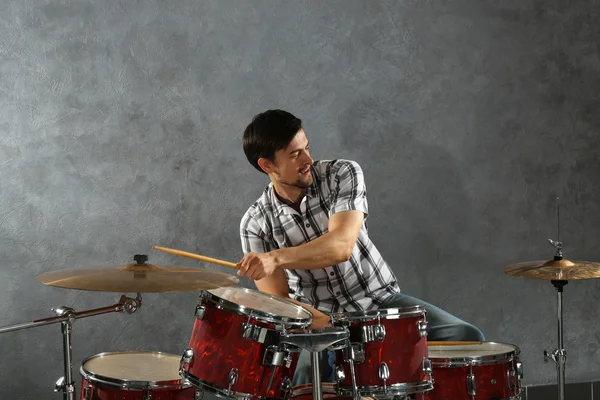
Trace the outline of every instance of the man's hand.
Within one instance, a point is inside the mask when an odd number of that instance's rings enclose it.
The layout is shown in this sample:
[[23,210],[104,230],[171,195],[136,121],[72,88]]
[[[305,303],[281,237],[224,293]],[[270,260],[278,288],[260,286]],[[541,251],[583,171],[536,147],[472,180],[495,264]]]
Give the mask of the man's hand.
[[262,253],[248,252],[237,265],[239,269],[237,274],[240,276],[245,276],[253,280],[257,281],[265,277],[271,276],[277,268],[275,258],[269,253]]

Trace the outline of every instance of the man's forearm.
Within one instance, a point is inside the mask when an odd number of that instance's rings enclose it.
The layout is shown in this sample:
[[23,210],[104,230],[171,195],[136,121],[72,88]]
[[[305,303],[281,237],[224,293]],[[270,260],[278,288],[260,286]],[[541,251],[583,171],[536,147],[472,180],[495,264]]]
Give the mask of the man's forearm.
[[348,260],[357,239],[341,232],[330,232],[312,241],[296,247],[285,248],[272,251],[271,253],[275,260],[278,269],[303,269],[307,270],[325,268]]

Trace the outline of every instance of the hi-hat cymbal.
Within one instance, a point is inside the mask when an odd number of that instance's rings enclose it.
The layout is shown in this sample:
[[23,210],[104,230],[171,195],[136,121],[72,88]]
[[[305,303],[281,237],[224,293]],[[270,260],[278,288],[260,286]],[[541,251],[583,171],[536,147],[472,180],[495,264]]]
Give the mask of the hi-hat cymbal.
[[563,259],[557,260],[535,261],[519,263],[507,266],[502,270],[509,275],[532,279],[551,280],[576,280],[600,278],[600,263],[583,261],[572,261]]
[[43,284],[58,287],[91,291],[140,293],[159,292],[190,292],[214,289],[221,287],[232,286],[239,284],[239,279],[235,276],[216,271],[177,267],[161,267],[150,264],[145,264],[145,259],[136,257],[137,264],[130,264],[119,266],[110,266],[80,269],[66,269],[42,273],[35,278]]

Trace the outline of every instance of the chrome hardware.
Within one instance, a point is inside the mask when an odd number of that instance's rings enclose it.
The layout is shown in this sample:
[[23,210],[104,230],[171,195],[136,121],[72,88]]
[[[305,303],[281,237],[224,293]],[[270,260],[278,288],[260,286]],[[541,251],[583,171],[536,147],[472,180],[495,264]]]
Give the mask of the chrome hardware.
[[524,377],[523,365],[522,364],[520,361],[517,361],[516,364],[517,376],[519,380],[522,380]]
[[63,391],[66,385],[65,384],[65,379],[64,377],[65,376],[61,377],[56,381],[55,386],[54,392],[56,392]]
[[518,389],[519,386],[516,377],[516,371],[514,370],[511,370],[507,371],[507,380],[508,388],[514,392]]
[[143,400],[153,400],[153,396],[150,394],[148,393],[144,395]]
[[91,400],[92,393],[93,387],[89,385],[86,385],[83,390],[82,399],[83,400]]
[[468,393],[473,399],[476,394],[476,389],[475,376],[472,372],[467,375],[467,387]]
[[371,325],[367,326],[362,326],[362,330],[360,334],[360,339],[362,343],[377,341],[383,341],[386,335],[386,331],[385,326],[381,325]]
[[189,349],[185,350],[180,361],[180,372],[183,371],[185,366],[190,364],[194,356],[193,350],[192,349]]
[[491,384],[494,385],[497,383],[496,379],[494,378],[491,379]]
[[282,381],[281,385],[281,389],[283,396],[284,399],[290,399],[292,394],[292,388],[291,381],[289,377],[285,376]]
[[235,384],[236,383],[238,378],[239,372],[237,368],[232,368],[229,373],[228,378],[228,390],[227,388],[228,395],[232,395],[232,388]]
[[194,400],[202,400],[204,397],[204,390],[199,389],[195,389],[194,398]]
[[418,324],[418,329],[420,337],[423,337],[427,336],[427,328],[428,324],[427,321],[419,321]]
[[345,373],[343,368],[342,365],[336,365],[334,372],[336,382],[339,384],[341,384],[344,382],[345,378]]
[[247,322],[242,324],[242,337],[245,339],[249,339],[259,343],[264,343],[268,332],[268,328],[264,328],[257,325]]
[[388,365],[384,362],[382,362],[379,366],[378,373],[379,377],[382,381],[383,386],[383,390],[386,391],[387,389],[387,385],[386,383],[390,376],[390,371]]
[[431,375],[432,373],[432,363],[430,359],[426,358],[424,358],[423,361],[423,373],[427,375]]
[[279,366],[283,365],[284,360],[285,356],[285,353],[279,350],[277,346],[269,346],[265,351],[263,358],[263,366]]
[[202,304],[198,304],[196,307],[195,312],[195,316],[198,320],[202,320],[204,316],[206,309],[206,307]]
[[284,359],[285,363],[285,367],[289,369],[291,366],[293,360],[292,353],[288,351],[285,352],[285,357]]
[[351,345],[344,348],[343,351],[343,358],[346,363],[351,360],[356,364],[361,364],[365,362],[365,355],[363,345],[362,343],[351,343]]
[[315,329],[311,330],[306,333],[296,333],[280,334],[279,341],[280,345],[286,345],[313,352],[319,352],[327,349],[334,350],[347,347],[347,340],[349,337],[349,333],[346,328],[338,327],[326,327],[328,328]]

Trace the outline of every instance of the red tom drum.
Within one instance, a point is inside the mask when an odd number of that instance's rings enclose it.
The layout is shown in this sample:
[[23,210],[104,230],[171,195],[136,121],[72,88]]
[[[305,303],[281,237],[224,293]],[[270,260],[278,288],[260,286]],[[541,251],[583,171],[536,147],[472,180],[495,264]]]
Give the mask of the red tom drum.
[[88,400],[194,400],[200,398],[194,387],[188,382],[184,381],[179,374],[180,356],[157,352],[145,352],[131,351],[129,352],[114,352],[97,354],[84,360],[80,369],[82,377],[81,400]]
[[445,345],[437,341],[435,345],[429,344],[429,357],[433,364],[434,389],[425,395],[427,400],[463,399],[468,400],[497,400],[520,399],[522,372],[522,365],[518,358],[520,351],[518,347],[508,344],[489,342]]
[[377,397],[419,398],[422,393],[432,389],[431,364],[427,356],[426,310],[421,306],[393,308],[335,314],[331,316],[334,325],[349,327],[351,347],[336,351],[336,382],[337,394],[341,396],[352,396],[353,390],[352,376],[354,375],[359,395]]
[[291,383],[296,367],[299,349],[279,343],[279,335],[292,329],[308,327],[312,321],[312,314],[305,309],[284,299],[249,289],[233,287],[227,287],[202,292],[196,311],[196,317],[188,349],[184,353],[181,359],[181,375],[198,388],[217,395],[226,397],[247,398],[256,397],[278,399],[288,399],[292,393]]

